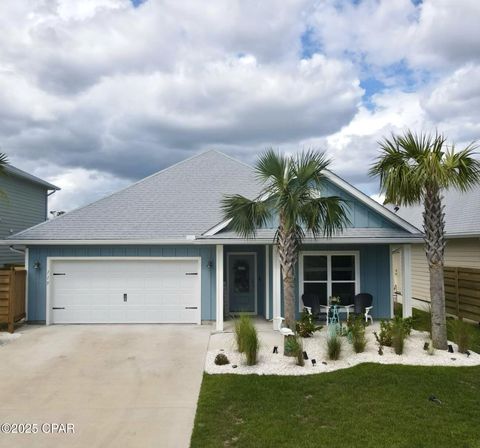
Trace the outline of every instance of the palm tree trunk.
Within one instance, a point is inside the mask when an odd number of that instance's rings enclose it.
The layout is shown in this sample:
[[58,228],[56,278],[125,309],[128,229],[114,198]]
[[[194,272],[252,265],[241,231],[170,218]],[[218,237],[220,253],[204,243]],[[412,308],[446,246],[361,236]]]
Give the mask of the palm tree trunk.
[[436,188],[427,188],[424,204],[424,214],[423,212],[425,239],[425,247],[426,255],[429,267],[430,279],[430,291],[432,318],[432,336],[433,346],[437,349],[447,350],[448,349],[445,306],[444,275],[443,271],[444,263],[445,235],[444,230],[444,213],[440,191]]
[[284,301],[285,324],[291,329],[294,330],[295,320],[295,288],[294,282],[295,274],[295,266],[298,256],[298,246],[295,233],[287,231],[285,227],[283,217],[280,215],[280,223],[277,234],[277,244],[279,257],[282,270],[283,289]]

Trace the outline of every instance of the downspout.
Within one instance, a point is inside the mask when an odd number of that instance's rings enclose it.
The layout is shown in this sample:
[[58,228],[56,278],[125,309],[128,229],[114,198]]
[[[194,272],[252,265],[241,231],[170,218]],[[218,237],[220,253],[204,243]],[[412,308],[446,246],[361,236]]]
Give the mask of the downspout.
[[56,192],[57,190],[53,189],[49,194],[47,191],[47,194],[45,198],[45,216],[44,220],[47,221],[48,219],[48,198]]
[[10,251],[24,255],[25,255],[25,250],[18,249],[14,248],[11,244],[11,246],[9,246]]

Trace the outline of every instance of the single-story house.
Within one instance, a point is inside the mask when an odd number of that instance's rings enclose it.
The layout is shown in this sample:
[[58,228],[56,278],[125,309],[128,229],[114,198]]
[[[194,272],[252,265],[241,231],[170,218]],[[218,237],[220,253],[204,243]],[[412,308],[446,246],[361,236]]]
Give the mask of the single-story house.
[[[276,248],[272,243],[275,232],[274,225],[259,229],[255,238],[245,239],[234,233],[223,219],[220,203],[224,195],[237,193],[252,198],[257,197],[261,189],[252,167],[217,151],[208,151],[171,166],[103,199],[10,237],[7,243],[24,250],[28,269],[28,320],[55,323],[198,323],[215,320],[217,330],[222,331],[224,318],[231,314],[244,312],[270,319],[283,314],[280,264]],[[297,272],[297,311],[303,309],[300,298],[303,292],[345,296],[367,291],[373,295],[373,318],[391,317],[393,313],[393,285],[391,267],[391,245],[397,244],[409,250],[411,244],[420,242],[421,235],[418,229],[329,171],[323,194],[337,194],[347,201],[351,226],[330,238],[307,239],[302,247]],[[408,290],[408,270],[405,276]]]
[[[454,189],[444,192],[445,229],[447,242],[445,252],[445,267],[459,267],[480,269],[480,185],[465,193]],[[411,245],[411,292],[414,308],[426,308],[430,302],[430,293],[429,272],[423,243]],[[409,207],[395,207],[396,214],[419,229],[423,228],[423,206],[418,205]],[[402,271],[401,266],[402,248],[393,246],[394,286],[400,293],[398,297],[400,303],[402,300]]]
[[[19,232],[39,223],[47,220],[48,208],[48,197],[60,188],[11,165],[5,165],[0,176],[0,239],[4,239]],[[0,266],[3,267],[7,265],[23,265],[24,261],[24,257],[21,253],[13,251],[7,246],[0,246]]]

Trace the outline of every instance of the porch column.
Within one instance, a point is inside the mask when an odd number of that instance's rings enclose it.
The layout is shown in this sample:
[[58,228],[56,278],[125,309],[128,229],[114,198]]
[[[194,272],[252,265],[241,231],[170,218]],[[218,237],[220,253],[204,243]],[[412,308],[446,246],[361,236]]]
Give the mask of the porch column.
[[281,317],[281,275],[280,262],[276,245],[273,245],[272,258],[272,318]]
[[404,244],[402,250],[402,290],[403,312],[403,318],[412,316],[412,297],[411,274],[411,244]]
[[269,254],[269,245],[265,245],[265,317],[268,321],[270,313],[270,280],[269,282],[270,277]]
[[223,314],[224,308],[224,266],[223,245],[216,245],[216,332],[223,332],[223,323],[224,318]]

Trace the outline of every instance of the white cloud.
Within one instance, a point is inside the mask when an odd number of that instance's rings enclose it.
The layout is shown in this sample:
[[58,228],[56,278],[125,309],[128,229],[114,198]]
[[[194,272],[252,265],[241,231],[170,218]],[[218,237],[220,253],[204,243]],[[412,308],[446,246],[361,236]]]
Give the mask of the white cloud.
[[[353,3],[348,0],[304,0],[266,1],[244,0],[198,2],[194,0],[148,0],[135,9],[129,0],[19,0],[0,3],[0,26],[3,30],[0,48],[0,147],[10,155],[12,162],[63,186],[64,190],[52,197],[52,208],[70,209],[199,151],[214,147],[251,162],[257,153],[270,145],[290,152],[302,147],[324,147],[334,159],[334,169],[373,195],[377,184],[366,175],[381,137],[408,127],[418,130],[440,129],[459,142],[480,138],[479,30],[480,12],[477,0],[426,0],[417,7],[409,0],[365,0]],[[385,89],[362,102],[361,78],[374,76],[385,84]],[[301,40],[307,28],[320,45],[316,55],[302,60]],[[392,72],[391,66],[400,63],[404,72]]]
[[50,177],[51,182],[62,189],[56,192],[49,199],[49,211],[66,211],[71,210],[92,202],[106,196],[127,186],[130,182],[111,175],[93,170],[86,170],[82,168],[62,170],[61,174],[55,175]]

